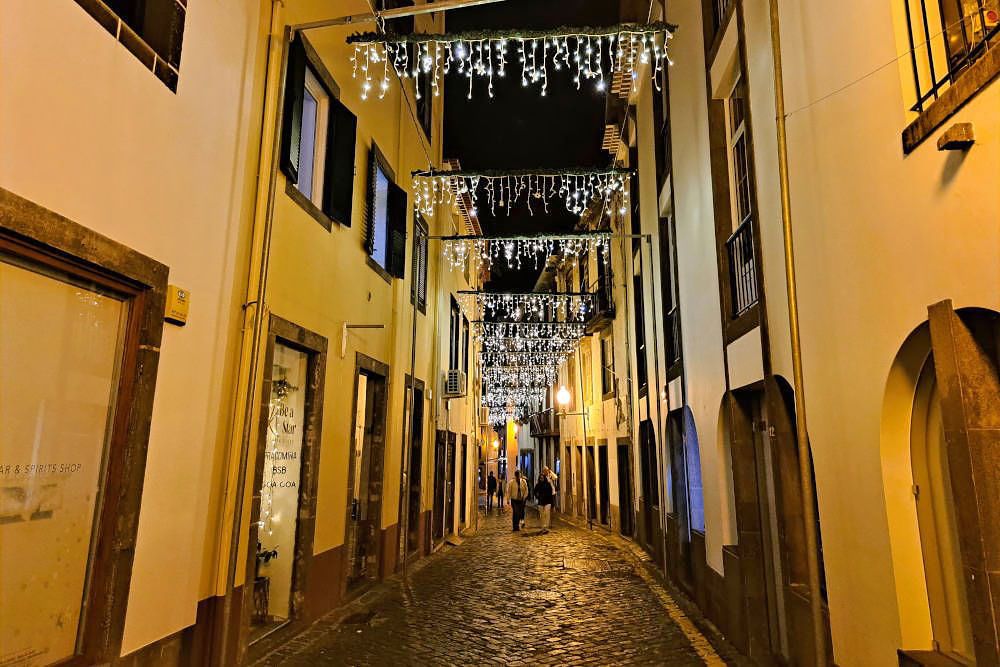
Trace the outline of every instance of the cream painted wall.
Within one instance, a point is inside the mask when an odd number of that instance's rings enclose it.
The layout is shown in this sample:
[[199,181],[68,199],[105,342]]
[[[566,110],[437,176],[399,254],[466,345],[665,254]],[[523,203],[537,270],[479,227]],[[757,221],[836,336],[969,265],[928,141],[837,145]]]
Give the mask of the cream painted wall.
[[0,3],[0,185],[170,266],[170,281],[192,291],[191,315],[186,327],[164,326],[123,652],[128,652],[192,624],[204,586],[206,525],[215,520],[211,509],[216,457],[229,427],[233,359],[229,353],[239,329],[238,294],[251,196],[245,176],[255,150],[251,131],[255,121],[252,98],[261,4],[229,0],[192,4],[187,15],[178,91],[173,94],[75,3],[20,0]]
[[[1000,309],[1000,205],[995,175],[1000,172],[1000,84],[992,83],[948,122],[973,121],[978,143],[965,155],[937,152],[934,144],[939,131],[908,157],[902,156],[900,133],[910,119],[911,84],[895,61],[901,52],[891,4],[850,0],[833,13],[819,5],[781,0],[793,215],[810,437],[814,452],[836,661],[843,665],[895,665],[897,648],[928,648],[930,641],[920,559],[911,555],[919,544],[909,491],[909,447],[897,441],[902,417],[883,415],[883,409],[905,409],[905,372],[895,369],[890,390],[886,382],[903,341],[924,321],[928,304],[950,297],[956,305]],[[701,439],[709,563],[721,572],[720,545],[735,537],[724,429],[719,422],[724,381],[710,181],[701,18],[697,3],[671,3],[669,19],[682,25],[672,44],[671,81],[677,227],[686,389]],[[791,379],[777,168],[771,53],[766,1],[744,0],[743,7],[747,41],[747,63],[772,372]],[[711,434],[716,434],[721,446],[710,451]],[[712,477],[716,480],[719,500],[711,498]]]
[[704,50],[701,23],[701,7],[697,2],[669,4],[668,20],[680,26],[671,43],[671,56],[676,64],[669,69],[674,174],[673,185],[677,244],[678,282],[687,404],[692,412],[699,437],[706,525],[706,557],[709,565],[719,573],[723,571],[722,546],[728,543],[733,533],[728,507],[732,480],[724,463],[728,444],[718,438],[720,410],[726,386],[716,254],[713,201],[710,174]]
[[[906,337],[925,319],[927,305],[951,297],[956,307],[977,306],[1000,310],[1000,197],[995,178],[1000,171],[1000,86],[995,81],[948,122],[974,122],[978,143],[965,155],[935,150],[940,129],[910,156],[902,157],[900,134],[907,121],[911,85],[895,67],[882,67],[898,53],[891,5],[849,0],[835,16],[816,8],[782,1],[783,36],[795,54],[786,58],[786,105],[792,113],[788,120],[793,210],[796,221],[796,257],[799,274],[804,363],[823,532],[826,556],[835,646],[840,664],[891,664],[902,634],[914,636],[896,605],[898,590],[920,585],[916,571],[894,572],[890,555],[885,498],[898,492],[897,483],[884,487],[883,469],[901,462],[880,460],[881,413],[889,370]],[[852,480],[852,494],[836,493],[843,479]],[[864,22],[847,19],[864,15]],[[902,527],[912,534],[916,526]]]

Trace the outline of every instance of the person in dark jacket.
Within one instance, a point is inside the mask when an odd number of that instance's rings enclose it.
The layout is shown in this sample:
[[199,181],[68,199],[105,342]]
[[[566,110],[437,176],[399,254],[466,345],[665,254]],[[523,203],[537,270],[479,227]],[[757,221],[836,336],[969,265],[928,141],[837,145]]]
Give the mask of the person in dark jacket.
[[538,481],[534,488],[535,495],[539,511],[541,526],[541,533],[548,533],[551,521],[551,512],[554,499],[554,490],[547,476],[543,473],[539,477]]
[[496,478],[493,472],[491,471],[488,476],[487,487],[487,513],[492,512],[493,499],[498,487]]

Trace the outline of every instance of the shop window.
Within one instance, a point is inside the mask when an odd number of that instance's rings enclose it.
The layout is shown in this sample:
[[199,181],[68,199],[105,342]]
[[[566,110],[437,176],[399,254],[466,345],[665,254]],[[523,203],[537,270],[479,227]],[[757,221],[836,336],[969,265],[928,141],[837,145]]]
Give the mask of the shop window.
[[368,187],[365,246],[367,252],[374,265],[386,272],[386,277],[402,278],[404,274],[406,233],[407,203],[406,192],[394,183],[390,175],[391,171],[378,148],[373,144],[369,154],[369,180]]
[[47,665],[78,654],[82,613],[90,578],[90,564],[95,557],[100,505],[112,434],[108,427],[113,420],[129,307],[119,296],[92,285],[32,267],[0,252],[0,388],[0,420],[5,434],[0,445],[0,539],[4,554],[0,584],[0,643],[4,656],[38,656]]
[[78,4],[123,45],[172,90],[176,92],[186,14],[186,4],[180,0],[76,0]]
[[288,65],[282,125],[281,169],[288,179],[289,186],[285,191],[328,229],[333,221],[350,227],[353,204],[357,119],[337,97],[339,89],[315,53],[302,36],[298,35],[289,45]]
[[276,341],[274,346],[271,376],[271,396],[269,402],[261,488],[253,590],[254,608],[251,620],[251,642],[271,629],[291,619],[293,611],[293,582],[300,497],[308,379],[309,354]]

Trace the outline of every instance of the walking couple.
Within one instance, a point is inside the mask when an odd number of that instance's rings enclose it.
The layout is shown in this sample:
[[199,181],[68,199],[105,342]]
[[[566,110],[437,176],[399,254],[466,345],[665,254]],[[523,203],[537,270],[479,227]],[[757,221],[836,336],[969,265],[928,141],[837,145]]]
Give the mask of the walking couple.
[[[546,467],[540,476],[535,488],[535,494],[538,504],[541,526],[541,533],[548,533],[551,519],[551,510],[555,494],[552,481],[554,474]],[[528,496],[528,483],[519,470],[515,470],[515,475],[509,486],[508,495],[512,508],[512,526],[514,532],[518,532],[524,524],[525,508]]]

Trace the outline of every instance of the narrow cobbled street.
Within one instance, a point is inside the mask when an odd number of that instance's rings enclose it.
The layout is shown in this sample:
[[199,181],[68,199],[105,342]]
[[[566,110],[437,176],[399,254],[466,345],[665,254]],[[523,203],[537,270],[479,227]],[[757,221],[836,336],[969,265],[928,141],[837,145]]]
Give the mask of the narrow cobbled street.
[[656,582],[638,552],[617,538],[557,521],[549,534],[538,534],[536,516],[529,511],[526,531],[511,533],[510,514],[480,518],[480,530],[457,547],[445,546],[444,551],[422,562],[409,573],[407,586],[398,576],[384,582],[348,608],[320,620],[300,636],[258,661],[257,665],[622,665],[734,665],[732,650],[719,640],[710,641],[697,626],[702,625]]

